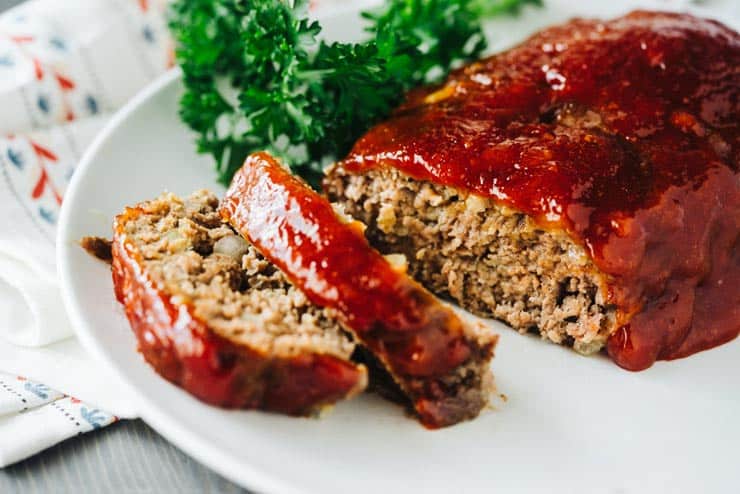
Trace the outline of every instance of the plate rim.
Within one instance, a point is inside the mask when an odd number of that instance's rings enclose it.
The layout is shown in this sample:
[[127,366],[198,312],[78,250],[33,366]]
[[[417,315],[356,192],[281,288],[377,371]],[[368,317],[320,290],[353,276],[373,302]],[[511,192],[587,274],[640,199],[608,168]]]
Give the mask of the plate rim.
[[66,198],[61,208],[56,237],[56,261],[63,303],[76,334],[83,346],[99,364],[106,366],[126,388],[135,403],[133,407],[142,419],[170,442],[192,458],[226,478],[245,488],[259,492],[302,493],[314,492],[309,488],[300,486],[278,475],[269,473],[250,462],[242,460],[227,453],[216,442],[207,440],[207,435],[191,430],[182,423],[173,419],[151,398],[138,388],[123,368],[109,358],[103,342],[95,336],[97,330],[84,315],[84,306],[78,293],[72,289],[75,274],[72,268],[72,249],[78,248],[76,243],[68,241],[68,233],[76,213],[72,207],[74,200],[82,191],[80,184],[100,152],[126,122],[162,92],[170,89],[181,80],[180,68],[174,68],[154,80],[116,112],[94,139],[81,158],[66,192]]

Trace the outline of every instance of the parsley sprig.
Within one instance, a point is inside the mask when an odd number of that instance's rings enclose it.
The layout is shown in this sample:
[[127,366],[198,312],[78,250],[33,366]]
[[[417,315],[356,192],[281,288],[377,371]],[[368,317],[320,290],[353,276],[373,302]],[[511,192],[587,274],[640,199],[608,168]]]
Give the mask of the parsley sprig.
[[486,47],[480,21],[486,16],[517,12],[523,4],[540,4],[540,0],[389,0],[378,10],[363,14],[370,39],[361,43],[324,42],[317,39],[322,27],[307,18],[307,0],[176,0],[171,6],[170,27],[177,43],[176,56],[182,69],[185,92],[181,99],[180,112],[183,121],[196,132],[198,152],[211,154],[215,159],[219,181],[227,184],[246,156],[253,151],[267,150],[285,159],[295,172],[312,181],[319,176],[323,163],[347,153],[355,140],[373,124],[385,117],[402,101],[405,91],[420,84],[438,82],[453,67],[478,57]]

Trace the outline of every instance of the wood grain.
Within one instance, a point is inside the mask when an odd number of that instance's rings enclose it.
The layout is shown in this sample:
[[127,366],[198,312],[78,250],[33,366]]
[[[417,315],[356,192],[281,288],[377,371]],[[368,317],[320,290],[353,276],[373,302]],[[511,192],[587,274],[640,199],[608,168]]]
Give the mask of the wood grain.
[[120,422],[104,429],[73,438],[34,457],[0,471],[0,493],[7,494],[98,494],[132,494],[159,493],[196,494],[204,493],[247,494],[244,490],[191,459],[165,440],[140,420]]

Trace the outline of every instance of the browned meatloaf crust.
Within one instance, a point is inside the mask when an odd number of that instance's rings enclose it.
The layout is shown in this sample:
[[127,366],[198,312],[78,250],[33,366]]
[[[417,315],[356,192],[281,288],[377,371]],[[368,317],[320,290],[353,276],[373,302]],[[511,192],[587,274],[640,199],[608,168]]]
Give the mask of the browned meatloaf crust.
[[312,414],[341,399],[351,397],[366,388],[367,376],[365,367],[349,361],[356,345],[329,312],[314,305],[251,246],[222,221],[217,212],[218,198],[202,190],[183,200],[169,193],[127,209],[115,219],[112,248],[114,289],[137,337],[139,349],[145,358],[159,374],[206,402],[225,407],[269,410],[295,415]]
[[490,361],[497,338],[478,325],[466,322],[405,274],[405,267],[391,264],[369,245],[362,232],[362,225],[336,213],[328,201],[316,193],[267,154],[259,153],[249,157],[234,178],[221,206],[222,215],[317,305],[330,308],[363,345],[372,358],[397,385],[413,411],[425,426],[432,428],[448,426],[475,417],[488,402],[492,384]]
[[634,370],[648,368],[655,360],[679,358],[736,338],[740,325],[740,35],[722,24],[682,14],[636,12],[608,22],[578,19],[540,32],[516,48],[455,71],[443,85],[413,91],[391,119],[378,125],[360,139],[348,157],[328,172],[324,190],[350,214],[368,224],[368,236],[381,250],[406,253],[413,274],[435,291],[449,296],[475,313],[499,317],[521,331],[538,330],[542,337],[589,354],[605,346],[618,365]]

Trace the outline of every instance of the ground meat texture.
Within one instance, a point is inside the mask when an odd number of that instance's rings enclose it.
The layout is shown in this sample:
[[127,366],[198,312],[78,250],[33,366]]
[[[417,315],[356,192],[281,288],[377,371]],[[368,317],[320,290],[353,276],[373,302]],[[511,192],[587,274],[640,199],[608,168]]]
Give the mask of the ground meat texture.
[[539,332],[545,339],[572,346],[581,353],[593,353],[603,347],[615,321],[615,308],[605,303],[603,276],[597,271],[584,251],[564,234],[540,228],[526,215],[493,203],[489,199],[436,184],[414,180],[391,168],[373,170],[361,175],[349,174],[339,167],[329,171],[325,184],[330,199],[339,203],[347,213],[367,224],[366,236],[383,252],[401,252],[407,257],[411,274],[437,293],[453,300],[477,315],[499,318],[521,332]]
[[140,351],[158,373],[208,403],[231,408],[263,409],[295,415],[313,414],[338,400],[352,396],[364,389],[367,381],[366,367],[349,361],[356,345],[330,313],[314,305],[250,245],[222,222],[217,212],[218,199],[207,191],[199,191],[183,200],[169,193],[126,210],[115,219],[113,245],[113,278],[117,298],[124,306],[126,314],[137,337]]

